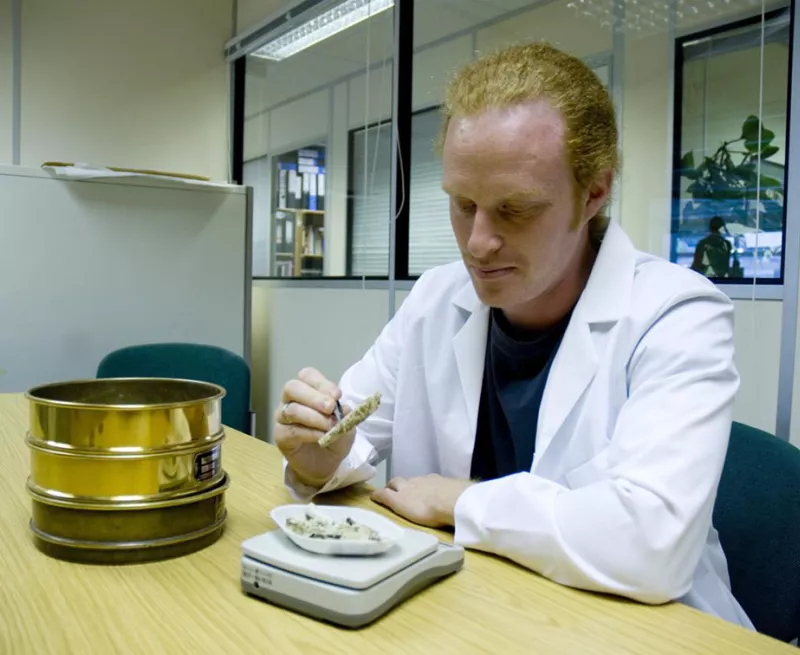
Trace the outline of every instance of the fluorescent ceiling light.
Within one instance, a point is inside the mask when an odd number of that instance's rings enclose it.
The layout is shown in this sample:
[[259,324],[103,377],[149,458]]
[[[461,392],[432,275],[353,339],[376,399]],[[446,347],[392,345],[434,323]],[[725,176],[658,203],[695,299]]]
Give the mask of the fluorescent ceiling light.
[[283,34],[273,39],[252,53],[255,56],[277,61],[284,59],[314,45],[335,34],[361,22],[393,6],[395,0],[346,0],[339,4]]

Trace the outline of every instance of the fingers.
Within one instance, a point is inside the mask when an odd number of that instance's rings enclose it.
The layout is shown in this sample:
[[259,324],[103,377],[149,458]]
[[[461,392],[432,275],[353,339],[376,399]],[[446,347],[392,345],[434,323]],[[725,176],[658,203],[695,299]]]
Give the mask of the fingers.
[[335,419],[298,402],[293,401],[281,405],[276,412],[275,419],[277,423],[284,425],[297,425],[317,430],[324,433],[331,429],[336,423]]
[[397,491],[390,489],[389,486],[373,491],[370,497],[373,501],[388,508],[389,509],[394,510],[395,500],[396,502]]
[[335,406],[335,398],[323,393],[304,382],[296,379],[288,382],[284,387],[282,396],[282,400],[287,403],[294,402],[313,409],[323,414],[331,415]]
[[386,487],[389,489],[397,492],[401,492],[408,482],[405,478],[399,477],[395,477],[388,481]]
[[307,367],[300,371],[298,376],[299,380],[320,392],[324,395],[329,397],[335,401],[341,398],[341,391],[337,385],[326,378],[318,371],[313,368]]
[[287,425],[278,423],[275,429],[273,437],[277,446],[283,451],[292,451],[301,446],[307,444],[316,443],[323,436],[324,432],[322,431],[295,424]]
[[393,509],[397,502],[399,495],[407,485],[408,481],[404,478],[400,477],[394,477],[383,488],[375,490],[371,495],[372,500]]
[[[292,450],[304,444],[315,443],[337,423],[334,417],[336,401],[340,399],[342,394],[338,386],[324,377],[320,372],[312,368],[303,368],[296,379],[291,380],[284,386],[281,399],[281,404],[275,414],[276,425],[274,431],[275,443],[282,449]],[[343,414],[350,414],[351,408],[342,406]]]

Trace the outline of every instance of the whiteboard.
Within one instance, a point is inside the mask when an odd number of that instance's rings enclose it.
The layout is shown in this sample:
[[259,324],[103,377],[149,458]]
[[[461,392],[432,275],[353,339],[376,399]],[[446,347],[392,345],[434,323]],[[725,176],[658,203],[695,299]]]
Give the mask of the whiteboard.
[[87,181],[61,179],[39,169],[0,166],[0,392],[18,392],[46,382],[95,377],[100,359],[117,348],[143,343],[176,341],[212,344],[229,349],[249,361],[251,265],[251,213],[249,188],[234,186],[207,187],[154,180],[123,179]]

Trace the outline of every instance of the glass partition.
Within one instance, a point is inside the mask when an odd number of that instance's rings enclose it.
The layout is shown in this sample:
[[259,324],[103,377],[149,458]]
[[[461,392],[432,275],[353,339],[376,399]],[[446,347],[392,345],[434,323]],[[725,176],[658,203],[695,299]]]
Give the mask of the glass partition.
[[[372,179],[390,166],[390,144],[382,141],[382,133],[364,128],[391,118],[392,102],[393,9],[390,2],[354,2],[355,10],[347,14],[345,23],[325,9],[330,3],[321,3],[317,16],[302,15],[284,27],[266,45],[247,57],[245,86],[243,179],[254,188],[253,269],[255,277],[304,278],[347,276],[351,250],[370,248],[370,237],[353,230],[349,205],[369,203],[368,218],[388,234],[389,200]],[[369,275],[388,275],[388,237],[371,259]],[[361,152],[370,152],[368,160],[353,162],[350,147],[352,129],[365,129]]]

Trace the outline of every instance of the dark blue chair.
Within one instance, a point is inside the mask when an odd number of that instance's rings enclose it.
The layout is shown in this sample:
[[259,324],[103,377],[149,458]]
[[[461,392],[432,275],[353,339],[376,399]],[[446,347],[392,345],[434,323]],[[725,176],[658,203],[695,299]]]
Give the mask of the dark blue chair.
[[212,383],[225,388],[226,394],[221,403],[222,420],[225,425],[248,434],[252,434],[252,414],[250,410],[250,391],[251,379],[249,366],[241,357],[223,348],[208,345],[187,343],[159,343],[126,347],[110,353],[99,363],[97,378],[128,377],[154,377],[188,379]]
[[740,423],[734,423],[713,514],[713,523],[719,534],[729,567],[732,592],[759,632],[788,643],[800,636],[800,450],[768,433]]

